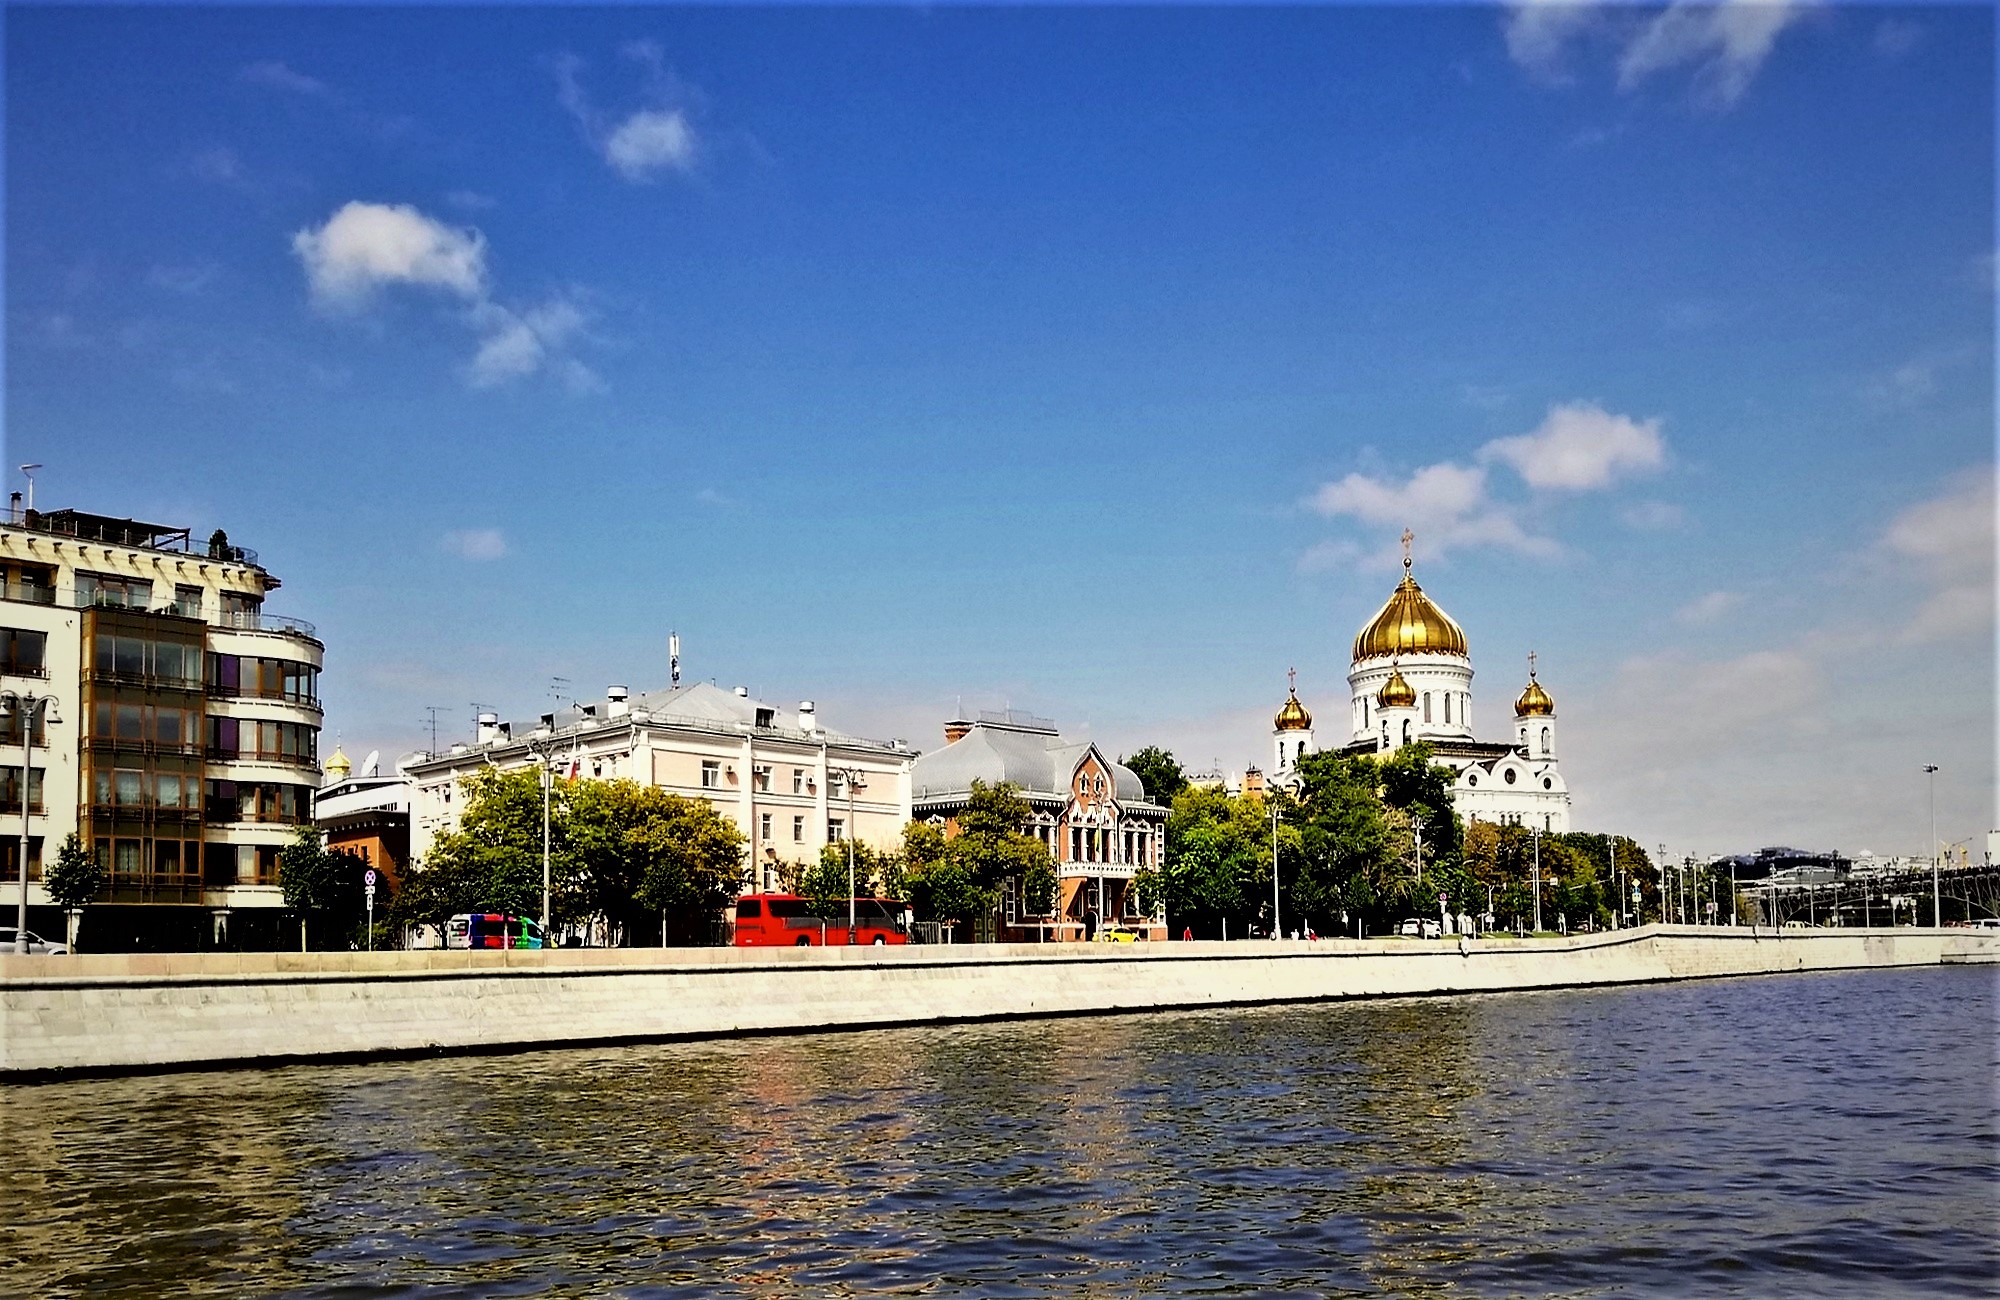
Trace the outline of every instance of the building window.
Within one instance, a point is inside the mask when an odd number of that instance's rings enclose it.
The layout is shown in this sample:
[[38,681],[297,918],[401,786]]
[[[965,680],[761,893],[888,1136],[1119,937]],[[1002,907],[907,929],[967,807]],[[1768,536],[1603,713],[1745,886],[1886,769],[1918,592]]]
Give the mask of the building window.
[[1450,724],[1452,720],[1452,697],[1450,693],[1445,693],[1443,697],[1443,719],[1446,724]]
[[1430,692],[1423,693],[1423,719],[1428,725],[1432,720],[1432,696]]
[[225,626],[255,628],[257,624],[257,617],[261,608],[261,597],[246,593],[225,591],[220,594],[222,622]]
[[753,770],[753,785],[756,790],[762,792],[769,792],[771,788],[772,767],[768,765],[757,765]]
[[769,813],[762,813],[759,819],[759,838],[761,842],[768,842],[772,836],[773,815]]
[[0,628],[0,672],[18,676],[46,677],[45,653],[47,633],[35,630]]
[[169,612],[182,617],[197,619],[201,618],[203,609],[202,588],[198,586],[186,585],[175,585],[173,601],[169,607]]
[[803,769],[794,768],[792,775],[792,787],[794,795],[804,793],[805,783],[805,773]]
[[121,608],[145,609],[150,606],[152,591],[151,580],[114,575],[78,572],[75,582],[79,606],[103,606]]
[[[0,811],[8,811],[19,814],[22,810],[21,768],[16,766],[0,768]],[[29,771],[27,783],[28,812],[35,814],[43,813],[43,790],[45,769],[33,766]]]
[[703,760],[701,766],[701,774],[700,783],[702,788],[711,789],[719,787],[721,778],[721,763],[717,760]]
[[1517,774],[1516,770],[1509,768],[1504,771],[1504,779],[1507,784],[1515,784],[1517,780]]
[[830,843],[838,843],[844,839],[845,831],[845,824],[843,819],[833,818],[827,822],[827,838]]
[[1551,746],[1551,729],[1545,726],[1541,732],[1541,752],[1546,755],[1549,751]]
[[[15,836],[7,836],[0,840],[0,881],[19,881],[19,839]],[[43,851],[43,837],[34,835],[29,841],[29,879],[41,879]]]
[[840,773],[834,772],[828,774],[828,799],[836,801],[845,798],[845,777]]

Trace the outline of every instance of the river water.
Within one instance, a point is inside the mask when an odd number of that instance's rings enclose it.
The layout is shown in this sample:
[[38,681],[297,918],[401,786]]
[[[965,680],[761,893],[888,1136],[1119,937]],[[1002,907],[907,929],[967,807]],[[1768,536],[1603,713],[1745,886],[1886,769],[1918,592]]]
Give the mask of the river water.
[[1994,1295],[2000,1286],[1994,973],[1963,967],[1718,981],[1621,989],[1174,1013],[380,1064],[177,1075],[8,1087],[0,1097],[0,1291],[38,1295],[870,1295],[1403,1294],[1442,1295]]

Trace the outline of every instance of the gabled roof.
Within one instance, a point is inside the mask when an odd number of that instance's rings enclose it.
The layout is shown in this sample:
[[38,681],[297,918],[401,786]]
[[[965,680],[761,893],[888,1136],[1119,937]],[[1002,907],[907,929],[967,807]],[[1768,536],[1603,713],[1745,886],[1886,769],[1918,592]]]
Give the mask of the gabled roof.
[[916,803],[947,801],[967,795],[974,779],[993,786],[1004,782],[1016,786],[1029,798],[1068,801],[1075,772],[1093,753],[1112,778],[1117,801],[1125,806],[1149,806],[1141,780],[1131,769],[1113,761],[1089,741],[1067,741],[1052,729],[980,719],[961,739],[918,758],[913,766],[912,793]]

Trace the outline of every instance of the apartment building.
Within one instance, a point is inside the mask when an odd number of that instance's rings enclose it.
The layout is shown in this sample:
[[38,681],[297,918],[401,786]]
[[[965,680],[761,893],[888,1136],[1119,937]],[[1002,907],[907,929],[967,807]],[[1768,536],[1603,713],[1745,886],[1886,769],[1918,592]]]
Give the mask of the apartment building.
[[475,743],[454,745],[447,753],[401,762],[413,785],[410,854],[419,863],[437,835],[456,827],[463,803],[462,779],[487,766],[511,769],[546,763],[561,776],[627,778],[711,803],[747,836],[751,890],[776,890],[781,864],[814,861],[825,846],[852,837],[875,848],[894,848],[911,813],[911,768],[917,754],[903,742],[865,739],[827,730],[811,701],[802,701],[793,712],[751,697],[746,688],[726,689],[704,682],[634,696],[623,686],[608,687],[604,699],[541,715],[532,727],[518,727],[489,713],[479,716]]
[[105,867],[110,884],[86,916],[82,946],[98,950],[281,946],[286,935],[277,880],[277,853],[310,814],[318,775],[320,642],[310,624],[264,612],[264,601],[281,582],[219,529],[202,543],[180,528],[70,510],[21,510],[17,497],[0,529],[0,686],[20,701],[46,697],[27,738],[30,757],[22,780],[23,706],[0,715],[0,869],[10,903],[19,877],[19,819],[27,805],[30,927],[61,935],[64,922],[40,885],[42,865],[74,830]]

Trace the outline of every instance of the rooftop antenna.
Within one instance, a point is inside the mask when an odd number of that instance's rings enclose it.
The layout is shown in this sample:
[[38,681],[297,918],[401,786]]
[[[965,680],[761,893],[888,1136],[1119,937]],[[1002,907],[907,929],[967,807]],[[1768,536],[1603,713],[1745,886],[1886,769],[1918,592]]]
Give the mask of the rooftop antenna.
[[430,735],[430,747],[428,752],[434,757],[437,753],[437,718],[442,706],[424,706],[428,715],[428,724]]
[[676,632],[670,631],[669,642],[670,668],[670,688],[677,688],[680,681],[680,640]]
[[27,483],[26,508],[29,512],[34,510],[34,471],[38,470],[44,466],[38,463],[20,465],[20,468]]
[[470,702],[469,706],[473,713],[474,729],[474,738],[476,743],[478,737],[478,730],[479,718],[482,713],[489,711],[497,712],[497,705],[478,702]]

